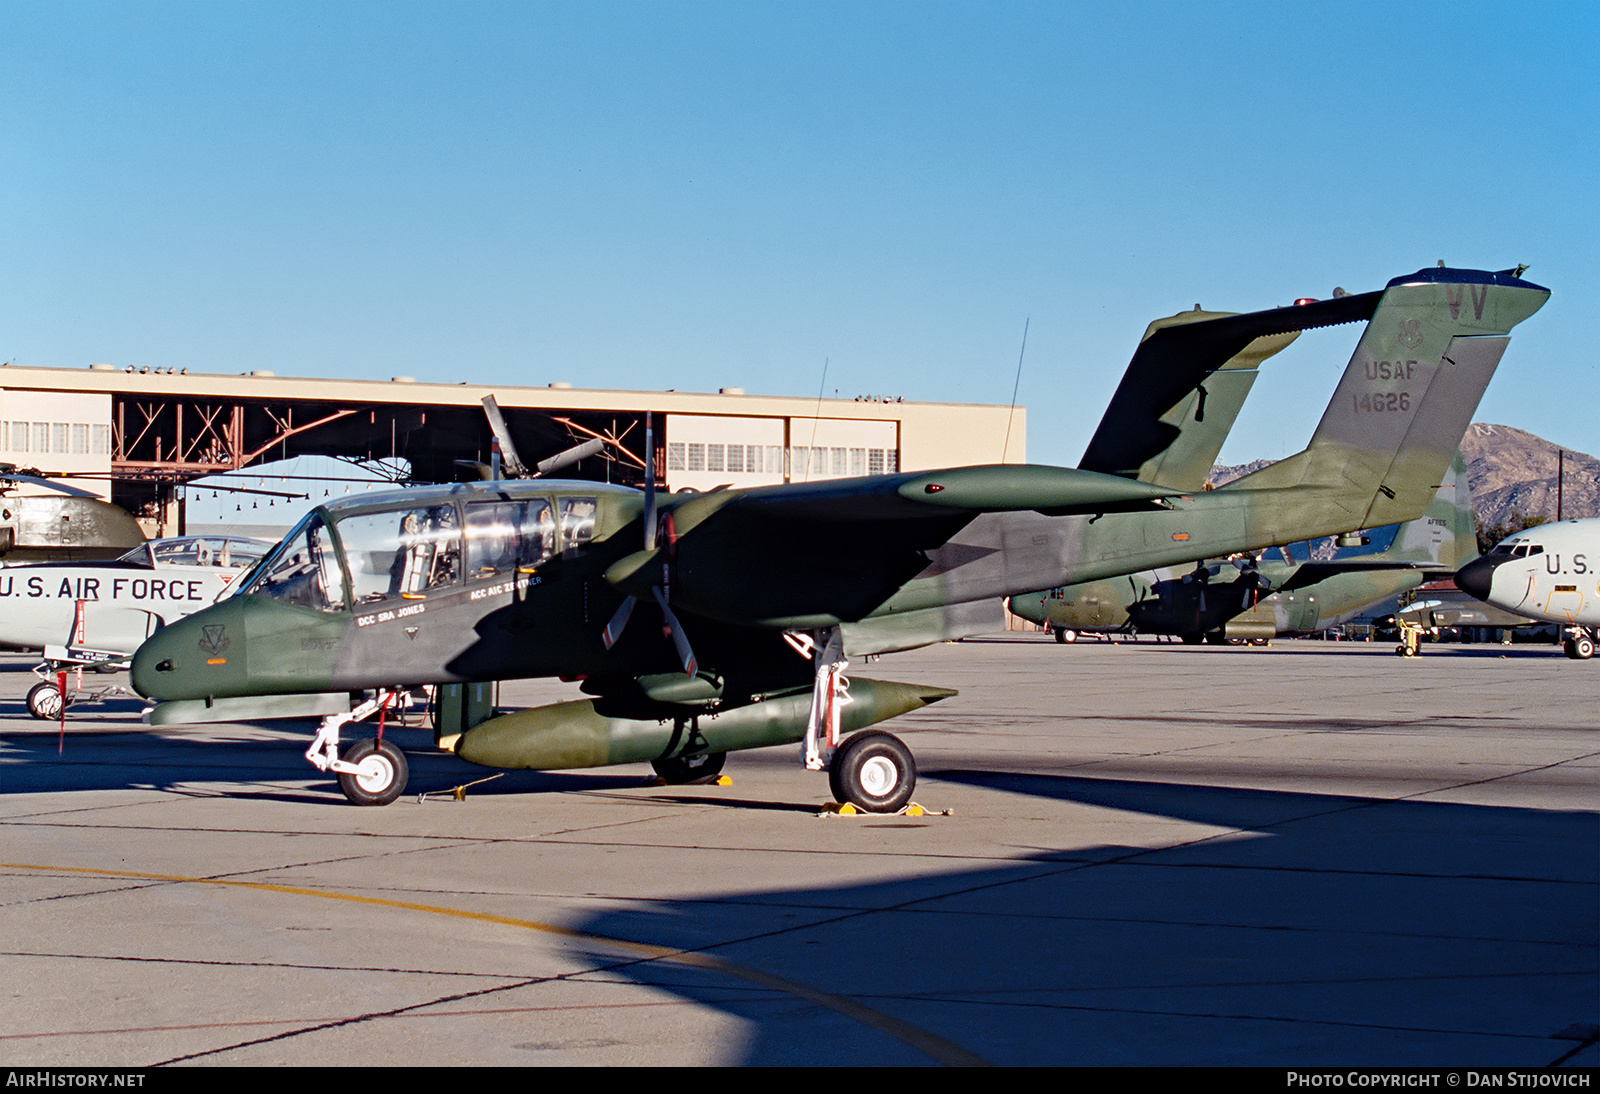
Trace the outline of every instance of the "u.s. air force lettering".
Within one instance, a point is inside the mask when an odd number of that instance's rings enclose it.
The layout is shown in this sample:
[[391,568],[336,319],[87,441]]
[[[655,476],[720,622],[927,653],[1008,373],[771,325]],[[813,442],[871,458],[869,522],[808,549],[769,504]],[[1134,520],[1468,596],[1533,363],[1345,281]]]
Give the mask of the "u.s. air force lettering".
[[42,649],[48,646],[83,647],[101,654],[120,651],[130,654],[152,632],[214,602],[271,545],[235,537],[194,536],[152,541],[112,562],[54,563],[0,568],[0,648]]
[[0,598],[59,598],[73,600],[129,599],[139,601],[154,600],[168,602],[191,601],[204,604],[215,598],[217,589],[208,590],[209,583],[203,580],[188,580],[139,578],[62,577],[58,583],[39,576],[22,579],[8,575],[0,575]]

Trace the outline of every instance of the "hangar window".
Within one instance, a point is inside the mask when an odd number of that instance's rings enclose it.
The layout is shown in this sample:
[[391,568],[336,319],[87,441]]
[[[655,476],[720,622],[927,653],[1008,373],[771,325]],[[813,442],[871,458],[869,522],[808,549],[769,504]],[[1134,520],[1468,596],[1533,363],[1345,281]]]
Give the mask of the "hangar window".
[[678,471],[687,470],[687,461],[686,444],[681,443],[668,443],[667,448],[667,467],[669,471]]

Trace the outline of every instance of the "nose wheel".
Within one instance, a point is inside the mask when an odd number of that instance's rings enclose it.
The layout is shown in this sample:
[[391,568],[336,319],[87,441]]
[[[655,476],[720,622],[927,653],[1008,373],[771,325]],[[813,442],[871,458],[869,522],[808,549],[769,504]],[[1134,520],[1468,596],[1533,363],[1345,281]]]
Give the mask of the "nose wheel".
[[895,736],[881,731],[865,731],[848,737],[834,753],[829,769],[830,787],[837,801],[851,804],[864,811],[872,813],[894,813],[908,805],[916,784],[916,766],[910,750]]
[[58,719],[65,704],[61,691],[56,683],[45,681],[34,685],[26,694],[26,705],[29,712],[36,719],[51,721]]
[[403,752],[391,742],[368,738],[357,741],[347,748],[341,758],[352,770],[337,770],[338,785],[348,800],[357,805],[388,805],[403,793],[408,780],[408,766]]
[[1587,632],[1580,632],[1566,638],[1563,643],[1564,651],[1569,658],[1585,660],[1592,658],[1595,653],[1595,638]]

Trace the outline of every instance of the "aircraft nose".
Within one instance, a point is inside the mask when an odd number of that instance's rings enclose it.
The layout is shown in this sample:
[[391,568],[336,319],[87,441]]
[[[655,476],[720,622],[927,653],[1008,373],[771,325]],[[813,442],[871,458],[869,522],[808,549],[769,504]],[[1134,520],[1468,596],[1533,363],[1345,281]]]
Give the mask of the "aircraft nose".
[[180,652],[180,647],[186,646],[183,640],[188,629],[182,620],[164,628],[145,641],[135,653],[131,667],[131,676],[134,689],[143,697],[159,700],[171,698],[169,685],[175,682],[183,673],[186,649]]
[[134,654],[131,674],[133,687],[141,696],[159,701],[200,698],[226,693],[243,666],[244,654],[243,629],[235,606],[229,601],[170,624],[146,640]]
[[1492,587],[1494,569],[1504,560],[1488,556],[1480,556],[1460,569],[1456,574],[1454,580],[1458,588],[1481,600],[1487,601]]

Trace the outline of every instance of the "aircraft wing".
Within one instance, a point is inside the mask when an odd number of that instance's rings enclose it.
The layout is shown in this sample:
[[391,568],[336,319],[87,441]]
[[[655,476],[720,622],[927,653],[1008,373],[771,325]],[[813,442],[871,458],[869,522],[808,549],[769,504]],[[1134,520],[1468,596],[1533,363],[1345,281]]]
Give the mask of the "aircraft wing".
[[1113,513],[1162,508],[1163,499],[1177,494],[1169,488],[1080,470],[1027,465],[987,465],[886,476],[714,491],[675,502],[666,512],[673,524],[669,547],[637,552],[607,569],[606,580],[634,597],[651,596],[649,585],[660,570],[651,565],[663,548],[675,559],[671,593],[675,609],[732,622],[864,618],[929,565],[929,553],[943,547],[955,533],[982,514],[1033,510],[1050,515]]
[[781,520],[842,521],[944,518],[988,512],[1035,510],[1051,515],[1091,514],[1157,508],[1160,499],[1181,495],[1179,490],[1089,471],[1037,465],[981,465],[928,472],[759,487],[740,491],[730,499],[729,506],[743,513]]
[[1079,465],[1079,469],[1135,478],[1145,463],[1166,450],[1180,433],[1180,428],[1161,419],[1181,401],[1258,338],[1366,320],[1374,314],[1382,292],[1370,292],[1299,305],[1164,326],[1150,333],[1139,345]]
[[1281,585],[1274,587],[1274,591],[1288,591],[1310,586],[1334,576],[1351,573],[1382,571],[1415,571],[1427,573],[1445,573],[1436,561],[1424,560],[1388,560],[1376,558],[1370,560],[1357,558],[1344,561],[1338,560],[1302,563],[1290,577]]

